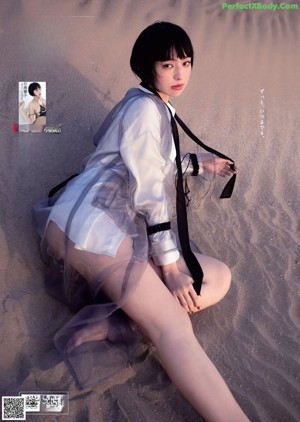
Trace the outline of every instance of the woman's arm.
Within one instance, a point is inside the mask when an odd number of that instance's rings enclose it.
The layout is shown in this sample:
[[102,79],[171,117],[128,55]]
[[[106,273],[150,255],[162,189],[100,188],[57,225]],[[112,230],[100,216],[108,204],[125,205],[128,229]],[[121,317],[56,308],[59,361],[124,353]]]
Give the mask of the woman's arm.
[[[144,97],[135,101],[128,109],[122,123],[123,131],[123,135],[120,147],[120,152],[125,164],[129,170],[130,184],[130,193],[132,200],[132,205],[136,211],[144,216],[148,227],[163,223],[170,222],[173,213],[172,202],[165,189],[166,178],[174,176],[171,171],[173,165],[161,154],[163,143],[168,142],[172,142],[172,138],[166,135],[161,133],[161,121],[163,117],[156,105],[150,98]],[[179,257],[175,235],[171,230],[165,230],[149,235],[150,247],[150,254],[153,258],[156,265],[160,266],[176,262]]]
[[236,173],[237,167],[233,171],[229,165],[234,164],[229,160],[218,157],[212,153],[206,152],[207,153],[189,154],[191,153],[185,154],[182,158],[182,169],[184,177],[194,175],[200,175],[207,171],[210,173],[218,175],[222,177],[231,176]]
[[28,125],[34,123],[35,119],[35,115],[30,115],[31,113],[30,108],[31,104],[29,104],[29,115],[26,113],[24,108],[25,106],[25,102],[23,101],[22,100],[19,104],[19,111],[22,117]]

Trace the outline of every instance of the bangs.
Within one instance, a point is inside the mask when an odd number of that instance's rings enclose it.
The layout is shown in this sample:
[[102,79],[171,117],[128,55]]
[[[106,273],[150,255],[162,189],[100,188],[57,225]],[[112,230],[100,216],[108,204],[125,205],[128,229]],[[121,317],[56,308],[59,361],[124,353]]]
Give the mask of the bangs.
[[186,57],[190,57],[193,64],[193,58],[194,54],[192,45],[190,40],[185,31],[184,31],[179,27],[175,26],[170,28],[165,28],[163,27],[160,33],[157,33],[153,40],[153,49],[154,57],[155,61],[165,61],[170,60],[174,58],[174,54],[175,52],[178,58],[183,59]]
[[[180,44],[174,45],[176,44],[173,44],[169,46],[170,47],[160,49],[157,56],[156,61],[166,61],[175,59],[177,57],[181,59],[188,57],[192,59],[193,59],[193,52],[189,45],[184,45]],[[174,54],[175,52],[175,56],[174,58]]]

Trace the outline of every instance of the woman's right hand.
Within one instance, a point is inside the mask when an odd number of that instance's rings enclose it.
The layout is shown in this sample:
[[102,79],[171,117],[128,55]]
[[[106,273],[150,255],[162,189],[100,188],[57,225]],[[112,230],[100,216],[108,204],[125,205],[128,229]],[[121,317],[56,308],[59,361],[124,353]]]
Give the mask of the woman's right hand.
[[24,109],[25,103],[24,101],[20,101],[19,103],[19,107],[21,110]]
[[196,293],[193,287],[193,279],[188,275],[184,273],[179,270],[176,262],[171,264],[165,265],[161,267],[163,276],[163,280],[170,291],[187,313],[191,314],[200,311],[199,297]]

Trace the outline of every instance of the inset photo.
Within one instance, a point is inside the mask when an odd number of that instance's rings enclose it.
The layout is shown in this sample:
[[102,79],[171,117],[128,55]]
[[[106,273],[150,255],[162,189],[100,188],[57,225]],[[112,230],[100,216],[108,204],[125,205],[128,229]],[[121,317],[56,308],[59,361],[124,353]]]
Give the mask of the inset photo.
[[19,82],[19,132],[42,132],[46,124],[46,82],[32,81],[34,82]]

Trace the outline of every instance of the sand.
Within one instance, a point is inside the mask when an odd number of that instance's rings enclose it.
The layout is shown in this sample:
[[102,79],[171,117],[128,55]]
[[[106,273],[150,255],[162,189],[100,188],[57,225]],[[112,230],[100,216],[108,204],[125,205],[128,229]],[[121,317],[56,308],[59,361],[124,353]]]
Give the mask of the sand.
[[[184,95],[174,102],[179,114],[205,142],[234,158],[239,168],[236,188],[232,200],[219,200],[220,183],[208,183],[202,188],[199,181],[192,182],[191,233],[204,252],[224,260],[232,269],[233,279],[231,290],[221,303],[192,317],[195,330],[201,344],[223,376],[251,421],[274,422],[295,422],[300,420],[299,252],[300,166],[300,86],[299,82],[300,10],[222,10],[221,2],[190,0],[181,1],[153,0],[149,2],[138,0],[0,0],[0,38],[1,50],[0,79],[1,95],[0,262],[1,326],[0,383],[1,395],[18,395],[20,391],[68,391],[70,395],[70,412],[68,416],[27,416],[27,420],[121,422],[199,421],[199,417],[171,383],[158,362],[153,349],[147,349],[123,372],[108,383],[89,391],[78,392],[67,369],[54,348],[53,335],[71,315],[67,309],[46,294],[43,282],[44,266],[40,260],[38,238],[31,225],[31,209],[35,201],[45,196],[50,188],[77,171],[84,156],[93,150],[92,137],[107,112],[137,80],[131,73],[128,62],[133,43],[142,29],[157,20],[168,20],[183,26],[193,40],[196,56],[192,79]],[[12,132],[13,121],[18,121],[18,81],[47,81],[47,124],[62,124],[61,135]],[[198,151],[197,147],[184,140],[184,151]]]

